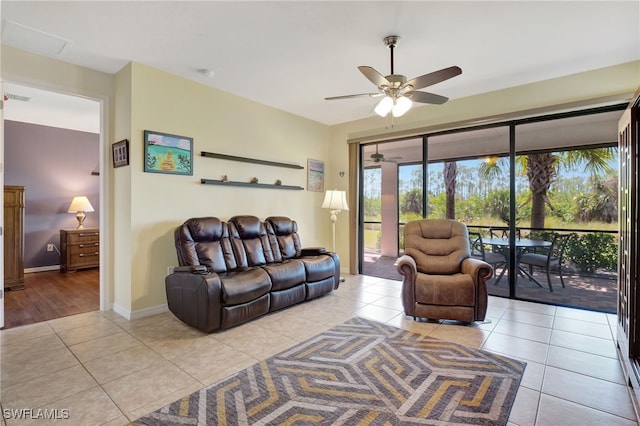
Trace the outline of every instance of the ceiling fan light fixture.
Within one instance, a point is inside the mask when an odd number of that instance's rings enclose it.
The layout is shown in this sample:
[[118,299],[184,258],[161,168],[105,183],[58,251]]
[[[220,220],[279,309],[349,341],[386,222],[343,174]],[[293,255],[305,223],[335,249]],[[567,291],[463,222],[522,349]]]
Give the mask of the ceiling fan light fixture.
[[376,114],[377,114],[382,117],[385,117],[394,107],[394,103],[393,99],[389,96],[385,96],[376,106],[374,110]]
[[412,106],[412,101],[408,98],[404,96],[400,96],[395,101],[391,111],[394,117],[400,117],[406,113]]

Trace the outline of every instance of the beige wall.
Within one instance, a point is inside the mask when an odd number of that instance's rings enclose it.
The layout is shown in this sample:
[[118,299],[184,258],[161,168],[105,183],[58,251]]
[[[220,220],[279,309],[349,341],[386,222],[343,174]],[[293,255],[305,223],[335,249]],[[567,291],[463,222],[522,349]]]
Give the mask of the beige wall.
[[[105,108],[104,119],[102,161],[105,166],[102,177],[105,212],[102,219],[103,237],[110,248],[101,272],[112,291],[104,299],[114,302],[117,311],[128,316],[139,316],[164,308],[164,278],[168,266],[177,264],[172,233],[175,226],[189,217],[211,215],[226,219],[236,214],[253,214],[263,218],[269,215],[287,215],[298,221],[304,246],[331,246],[331,231],[328,212],[319,208],[323,195],[319,192],[223,187],[199,184],[201,178],[218,179],[226,173],[230,180],[247,181],[254,175],[267,184],[281,178],[283,184],[306,186],[306,160],[310,158],[325,161],[325,188],[348,190],[350,182],[356,182],[356,167],[349,168],[348,139],[388,138],[400,134],[415,134],[438,126],[563,104],[589,103],[591,99],[610,97],[621,99],[639,86],[640,62],[613,67],[452,101],[444,105],[417,107],[385,130],[383,119],[375,117],[330,127],[271,108],[138,64],[130,64],[114,76],[2,46],[2,79],[31,86],[99,99]],[[286,169],[232,162],[194,156],[194,176],[163,175],[143,172],[143,130],[150,130],[194,137],[194,152],[207,151],[300,164],[305,170]],[[356,248],[348,233],[355,228],[355,191],[349,190],[351,217],[343,212],[337,220],[336,247],[345,269],[349,267],[349,253]],[[110,144],[126,137],[130,142],[130,166],[112,170]]]
[[110,195],[111,215],[110,233],[112,237],[112,243],[110,247],[110,267],[113,278],[112,284],[113,290],[112,302],[115,310],[125,316],[129,316],[132,309],[131,299],[132,291],[131,287],[134,265],[131,261],[132,257],[132,250],[130,238],[132,227],[132,194],[131,177],[135,166],[131,166],[134,158],[138,156],[136,150],[132,147],[131,140],[132,103],[131,96],[131,64],[129,64],[115,76],[114,111],[114,135],[113,142],[129,139],[129,146],[130,166],[111,168],[111,181],[113,190]]
[[[115,247],[126,247],[131,249],[123,259],[116,254],[114,267],[116,274],[116,302],[126,308],[128,302],[134,312],[165,304],[164,278],[168,267],[177,263],[173,240],[173,229],[189,217],[215,216],[225,220],[235,215],[249,214],[264,218],[270,215],[290,216],[298,222],[304,246],[331,246],[328,212],[319,209],[324,193],[301,190],[288,190],[202,185],[200,178],[217,179],[226,174],[231,181],[247,182],[255,176],[262,183],[274,183],[278,178],[285,185],[306,187],[306,159],[311,158],[327,162],[329,150],[329,127],[139,64],[134,63],[122,70],[116,78],[117,106],[121,103],[120,96],[130,92],[130,123],[115,122],[118,138],[128,137],[130,144],[130,167],[122,172],[124,182],[115,184],[115,188],[124,187],[124,194],[115,194],[116,211],[128,210],[131,214],[115,216]],[[151,130],[194,138],[194,176],[183,176],[143,172],[143,130]],[[201,151],[206,151],[303,165],[305,169],[292,169],[206,158],[199,155]],[[126,291],[127,281],[131,281],[130,294],[118,294]],[[121,169],[115,169],[117,179]],[[131,131],[125,136],[127,126]]]

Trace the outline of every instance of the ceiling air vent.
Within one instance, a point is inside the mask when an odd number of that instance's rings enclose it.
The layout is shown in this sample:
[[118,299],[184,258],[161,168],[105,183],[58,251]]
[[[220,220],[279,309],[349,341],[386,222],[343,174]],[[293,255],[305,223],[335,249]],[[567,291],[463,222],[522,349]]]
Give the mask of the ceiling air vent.
[[2,42],[17,48],[33,52],[51,55],[61,55],[63,51],[71,42],[62,38],[9,20],[4,20],[2,27]]
[[31,98],[29,97],[18,95],[10,93],[5,93],[5,95],[8,99],[20,101],[25,102],[29,102]]

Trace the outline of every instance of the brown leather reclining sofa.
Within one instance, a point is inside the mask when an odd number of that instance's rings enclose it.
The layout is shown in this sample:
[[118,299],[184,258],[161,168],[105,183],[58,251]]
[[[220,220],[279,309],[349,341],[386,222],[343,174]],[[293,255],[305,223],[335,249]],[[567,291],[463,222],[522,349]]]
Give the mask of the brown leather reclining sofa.
[[263,222],[255,216],[234,216],[226,223],[215,217],[190,218],[175,230],[175,242],[180,266],[164,280],[169,310],[182,321],[204,332],[210,332],[235,326],[270,312],[325,295],[338,288],[340,277],[340,265],[338,255],[320,248],[302,249],[296,222],[286,217],[269,217]]

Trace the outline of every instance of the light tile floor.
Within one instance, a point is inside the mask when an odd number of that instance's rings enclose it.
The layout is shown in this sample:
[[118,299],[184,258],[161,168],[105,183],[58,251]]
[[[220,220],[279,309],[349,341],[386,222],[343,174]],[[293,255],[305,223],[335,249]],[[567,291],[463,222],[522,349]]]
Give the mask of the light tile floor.
[[5,424],[47,424],[40,419],[20,422],[14,418],[18,412],[10,409],[32,409],[31,418],[45,408],[58,417],[70,417],[58,423],[65,425],[122,425],[319,333],[354,316],[361,316],[432,336],[504,354],[528,362],[509,421],[509,425],[638,425],[634,409],[616,354],[614,339],[617,318],[613,315],[490,297],[488,315],[491,322],[466,326],[449,322],[416,322],[401,313],[400,282],[365,276],[346,276],[346,282],[330,295],[261,318],[229,330],[206,335],[183,324],[168,312],[129,322],[113,312],[92,312],[16,328],[0,332],[1,402]]

